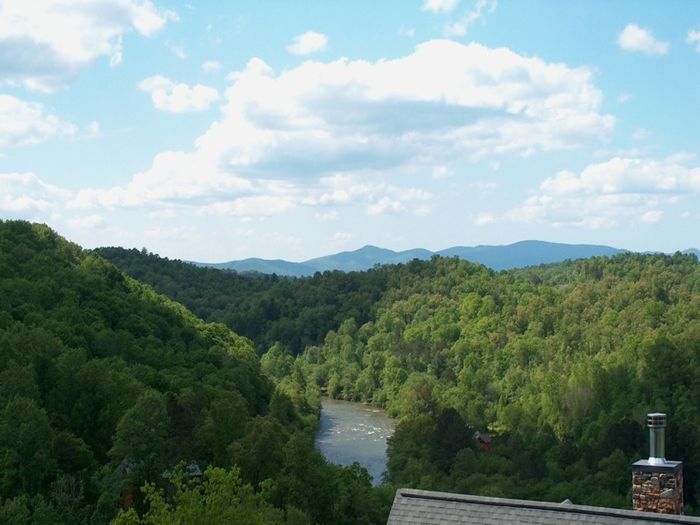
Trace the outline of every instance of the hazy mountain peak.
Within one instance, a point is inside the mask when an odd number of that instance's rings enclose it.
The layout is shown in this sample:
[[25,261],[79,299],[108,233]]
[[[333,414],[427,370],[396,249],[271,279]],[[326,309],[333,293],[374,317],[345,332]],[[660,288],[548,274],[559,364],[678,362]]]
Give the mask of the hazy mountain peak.
[[349,271],[361,271],[369,269],[378,264],[393,264],[404,263],[414,259],[426,260],[435,255],[460,258],[469,261],[483,264],[495,270],[499,270],[557,262],[569,259],[584,258],[594,256],[610,256],[623,251],[613,247],[599,245],[567,244],[535,240],[524,240],[508,245],[480,245],[471,247],[457,246],[435,252],[422,248],[397,251],[372,245],[366,245],[355,250],[345,251],[300,262],[291,262],[278,259],[272,260],[253,258],[217,264],[195,263],[199,265],[245,272],[256,272],[292,276],[307,276],[319,272],[334,270]]

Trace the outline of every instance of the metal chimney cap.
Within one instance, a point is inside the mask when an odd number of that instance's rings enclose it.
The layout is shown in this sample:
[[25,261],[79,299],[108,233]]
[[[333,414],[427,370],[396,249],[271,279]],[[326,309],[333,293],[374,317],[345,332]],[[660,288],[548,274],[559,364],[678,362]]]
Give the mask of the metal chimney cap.
[[650,428],[661,428],[666,427],[666,413],[648,413],[647,416],[647,426]]

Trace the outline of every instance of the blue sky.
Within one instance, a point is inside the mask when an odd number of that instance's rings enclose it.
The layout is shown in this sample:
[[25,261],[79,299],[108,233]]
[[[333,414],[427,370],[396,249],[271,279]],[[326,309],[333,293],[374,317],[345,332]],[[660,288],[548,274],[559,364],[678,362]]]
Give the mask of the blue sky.
[[168,257],[215,262],[254,256],[300,260],[370,244],[396,249],[508,243],[526,239],[605,244],[636,250],[674,251],[700,245],[700,2],[428,0],[373,2],[272,1],[190,2],[127,0],[0,0],[0,217],[46,222],[60,233],[86,247],[117,245],[147,249]]

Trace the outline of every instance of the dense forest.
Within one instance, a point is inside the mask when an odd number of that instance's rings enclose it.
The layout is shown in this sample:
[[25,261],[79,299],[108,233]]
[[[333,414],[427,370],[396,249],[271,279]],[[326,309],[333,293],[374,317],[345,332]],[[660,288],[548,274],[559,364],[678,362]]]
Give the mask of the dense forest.
[[[497,273],[457,259],[436,258],[353,273],[329,272],[302,279],[236,274],[164,259],[142,250],[102,249],[88,252],[60,238],[46,226],[6,220],[0,228],[0,523],[210,523],[215,518],[240,523],[383,523],[397,485],[487,495],[630,507],[630,463],[646,455],[645,412],[668,412],[668,458],[684,460],[686,513],[700,511],[700,266],[695,256],[626,254]],[[373,488],[364,468],[329,465],[312,446],[321,394],[383,406],[400,421],[390,442],[387,484]],[[474,440],[477,431],[490,442]]]
[[[244,275],[200,269],[140,252],[114,249],[106,257],[197,311],[197,303],[213,289],[220,302],[209,314],[256,338],[264,366],[274,377],[301,376],[333,397],[370,402],[386,408],[401,421],[390,443],[388,481],[397,485],[499,496],[629,507],[631,499],[630,463],[646,455],[645,413],[658,410],[669,414],[668,458],[684,460],[686,513],[700,511],[700,266],[694,256],[622,254],[609,258],[600,257],[498,273],[457,259],[434,258],[352,274],[324,273],[309,279],[278,279],[274,277],[252,277],[257,295],[248,295],[235,288],[252,286]],[[252,331],[235,312],[253,310],[262,304],[288,305],[285,314]],[[275,337],[275,323],[281,320],[292,332],[290,340],[312,342],[322,331],[309,338],[307,323],[334,328],[296,358],[299,348]],[[313,305],[343,305],[346,297],[361,315],[315,316]],[[304,305],[305,323],[295,324],[293,305]],[[472,438],[477,431],[489,435],[493,441],[485,448]],[[373,287],[370,283],[381,286],[381,298],[372,303],[373,294],[358,294]]]
[[[378,305],[376,318],[360,326],[350,319],[326,337],[324,344],[307,349],[300,359],[304,370],[332,396],[369,401],[386,407],[401,420],[389,449],[389,479],[395,484],[470,493],[558,501],[568,498],[577,503],[625,507],[631,502],[630,462],[647,456],[644,415],[651,410],[669,413],[669,458],[684,460],[686,509],[691,514],[700,506],[700,268],[695,257],[626,254],[498,274],[455,260],[434,260],[430,263],[415,262],[396,270],[404,275],[403,286],[388,293]],[[482,451],[470,438],[474,431],[489,432],[493,438],[491,451]]]
[[16,221],[0,221],[0,523],[16,524],[161,523],[210,523],[221,520],[232,523],[383,523],[393,494],[384,489],[373,489],[366,471],[356,466],[344,468],[328,464],[313,447],[312,436],[317,420],[319,397],[316,385],[306,385],[300,375],[277,381],[263,370],[251,342],[220,324],[205,323],[178,304],[121,272],[106,260],[60,238],[46,226]]
[[351,317],[361,324],[367,322],[373,314],[375,305],[388,289],[399,285],[393,274],[386,266],[367,272],[332,272],[316,273],[312,278],[296,279],[256,273],[242,274],[230,271],[198,267],[192,264],[160,257],[143,250],[116,248],[98,248],[93,252],[110,261],[129,275],[152,286],[159,292],[184,305],[198,316],[209,321],[224,323],[237,333],[252,340],[261,354],[276,343],[295,355],[301,353],[307,346],[322,343],[326,334]]

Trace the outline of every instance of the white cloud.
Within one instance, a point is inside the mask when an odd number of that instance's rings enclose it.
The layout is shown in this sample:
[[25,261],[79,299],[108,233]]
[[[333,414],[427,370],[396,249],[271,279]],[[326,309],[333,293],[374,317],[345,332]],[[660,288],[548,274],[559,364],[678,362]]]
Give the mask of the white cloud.
[[651,55],[664,55],[669,51],[670,43],[658,40],[653,35],[650,30],[641,27],[632,23],[626,26],[618,36],[618,43],[621,48],[627,51],[640,52]]
[[92,215],[78,216],[73,217],[68,220],[68,224],[74,229],[93,229],[101,227],[105,225],[105,219],[101,215],[93,214]]
[[322,222],[328,222],[335,221],[338,217],[338,213],[335,209],[327,212],[318,212],[314,214],[314,218]]
[[484,226],[493,224],[497,221],[494,215],[490,213],[480,213],[475,221],[475,225]]
[[206,110],[214,102],[220,98],[216,89],[199,84],[191,87],[183,83],[176,83],[165,77],[157,75],[142,80],[138,85],[139,89],[150,94],[154,105],[159,110],[178,113]]
[[269,216],[278,214],[294,209],[297,205],[292,196],[276,195],[255,195],[242,197],[229,201],[224,201],[216,202],[208,206],[204,210],[205,213],[212,213],[216,215],[241,217],[262,216]]
[[694,46],[696,51],[700,53],[700,30],[692,30],[692,29],[688,31],[686,42],[690,45]]
[[354,239],[356,236],[355,234],[348,232],[336,232],[333,236],[333,241],[338,244],[345,244]]
[[187,58],[187,54],[183,45],[179,44],[173,44],[166,42],[165,46],[176,58],[180,60],[184,60]]
[[435,13],[448,13],[453,11],[459,4],[460,0],[425,0],[422,7],[422,11],[429,11]]
[[40,212],[47,213],[55,209],[57,205],[66,201],[71,196],[68,191],[44,182],[32,173],[0,173],[0,211],[4,213],[18,213],[23,214]]
[[[187,210],[238,216],[267,215],[305,206],[360,206],[371,214],[394,213],[429,214],[432,195],[419,188],[403,188],[396,181],[405,173],[416,174],[467,159],[573,148],[608,136],[614,125],[614,117],[599,112],[603,94],[593,85],[591,71],[519,55],[507,49],[439,40],[419,44],[413,53],[403,57],[372,62],[342,59],[330,62],[309,61],[277,74],[259,58],[251,59],[245,69],[228,75],[231,82],[218,120],[196,140],[192,151],[166,152],[157,155],[151,167],[134,176],[128,184],[106,189],[84,189],[72,201],[71,206],[84,209],[147,206],[151,208],[180,206]],[[162,88],[166,99],[173,82],[159,76],[144,88]]]
[[645,223],[656,223],[660,221],[663,216],[663,212],[659,210],[651,210],[644,213],[640,218],[641,221]]
[[0,94],[0,148],[11,146],[40,142],[54,135],[74,135],[77,128],[71,123],[62,121],[54,115],[46,114],[41,103],[26,102],[10,95]]
[[327,36],[321,33],[312,31],[308,31],[295,37],[293,43],[288,46],[287,49],[290,53],[298,55],[305,55],[323,51],[326,49],[328,42]]
[[234,196],[249,193],[253,188],[251,183],[243,179],[223,172],[200,155],[181,152],[163,152],[156,156],[149,170],[136,174],[126,186],[117,186],[107,189],[81,189],[68,205],[73,208],[84,209],[151,206],[159,204],[163,205],[192,202],[205,206],[212,201],[225,201]]
[[387,213],[401,213],[405,211],[405,207],[403,203],[385,196],[369,204],[367,208],[367,213],[370,215],[379,215]]
[[628,93],[622,93],[616,97],[616,102],[621,105],[624,104],[629,101],[632,97],[632,95]]
[[589,165],[578,174],[568,171],[562,171],[542,182],[537,193],[528,198],[520,205],[506,214],[506,218],[515,221],[545,221],[551,224],[598,228],[614,226],[623,218],[639,218],[644,222],[658,222],[662,217],[663,211],[659,210],[660,206],[677,204],[684,197],[700,194],[700,167],[687,167],[672,157],[662,160],[615,157],[605,162]]
[[209,73],[217,71],[221,69],[222,68],[222,64],[218,61],[214,60],[206,60],[202,65],[202,69],[205,73]]
[[454,171],[447,166],[441,165],[439,166],[435,166],[432,170],[432,177],[435,179],[443,179],[451,177],[454,175]]
[[398,31],[398,35],[408,37],[410,38],[414,38],[416,34],[415,28],[411,27],[403,26],[401,26]]
[[122,62],[122,36],[133,30],[148,38],[178,16],[174,12],[157,8],[150,0],[102,0],[98,2],[81,2],[73,0],[3,0],[0,4],[0,84],[22,85],[30,89],[51,91],[70,82],[81,68],[101,56],[108,57],[112,66]]
[[632,136],[633,140],[642,140],[651,136],[651,132],[648,130],[644,128],[638,128],[633,132]]
[[339,60],[327,63],[309,61],[276,75],[260,58],[251,60],[245,70],[228,76],[235,82],[226,93],[228,103],[223,108],[223,118],[197,141],[200,148],[222,155],[221,162],[235,171],[261,177],[275,177],[282,169],[287,177],[315,177],[339,170],[384,169],[409,164],[419,158],[440,163],[457,156],[479,157],[511,153],[520,154],[568,148],[607,136],[614,126],[614,117],[598,113],[603,94],[592,84],[592,73],[587,69],[547,63],[537,58],[523,57],[505,48],[491,49],[475,43],[467,45],[438,39],[418,45],[414,53],[403,57],[375,62]]
[[466,12],[461,18],[454,22],[447,25],[445,31],[448,36],[462,36],[466,35],[470,27],[476,22],[483,17],[485,13],[492,13],[497,8],[497,0],[476,0],[474,7],[471,11]]
[[87,129],[87,137],[90,138],[95,138],[100,136],[101,134],[101,130],[100,125],[98,121],[91,121],[88,126]]

